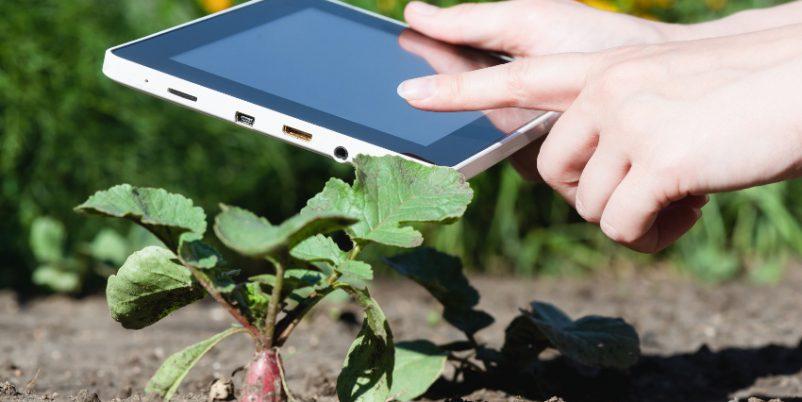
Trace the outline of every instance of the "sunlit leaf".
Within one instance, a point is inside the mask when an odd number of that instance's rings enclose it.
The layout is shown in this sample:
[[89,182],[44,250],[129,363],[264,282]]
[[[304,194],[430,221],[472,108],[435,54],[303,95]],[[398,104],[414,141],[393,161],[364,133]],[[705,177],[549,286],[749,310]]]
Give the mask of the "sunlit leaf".
[[420,245],[423,239],[421,233],[405,224],[415,222],[440,222],[452,220],[461,217],[474,194],[462,175],[453,169],[442,167],[429,167],[397,156],[374,157],[359,155],[355,159],[356,178],[352,187],[337,178],[326,183],[324,190],[309,200],[304,212],[338,212],[358,217],[359,221],[348,229],[350,236],[361,243],[369,241],[402,247],[414,247]]
[[341,250],[331,238],[319,234],[308,238],[298,244],[291,250],[290,254],[295,258],[310,262],[326,262],[334,266],[341,264],[347,259],[347,253]]
[[217,334],[205,340],[188,347],[168,357],[147,384],[145,391],[160,396],[166,401],[171,399],[185,377],[192,368],[204,355],[221,341],[231,335],[246,331],[242,328],[238,327],[234,327]]
[[222,256],[212,247],[202,241],[202,236],[193,233],[185,235],[181,239],[178,252],[181,261],[187,264],[200,269],[209,269],[214,268],[223,262]]
[[203,235],[206,229],[205,213],[200,207],[194,206],[192,200],[178,194],[172,194],[162,189],[133,187],[127,184],[121,184],[107,190],[97,192],[76,208],[76,210],[86,213],[104,216],[129,219],[145,227],[153,233],[173,251],[178,247],[180,236],[185,233],[192,232]]
[[253,257],[263,257],[283,248],[290,249],[302,241],[317,234],[326,233],[342,229],[354,223],[355,219],[346,214],[338,212],[317,212],[302,213],[294,216],[279,225],[273,225],[266,219],[258,216],[249,211],[236,207],[221,205],[222,212],[216,217],[214,229],[219,239],[229,248],[242,254]]
[[408,401],[416,398],[426,392],[429,388],[440,376],[445,366],[448,354],[429,341],[425,340],[416,340],[418,341],[398,342],[395,346],[395,363],[393,373],[393,381],[389,396],[396,400]]
[[168,250],[155,246],[150,246],[131,255],[115,275],[111,276],[108,280],[106,291],[107,302],[113,319],[121,323],[124,328],[139,329],[150,325],[165,317],[177,309],[202,298],[205,292],[194,280],[189,271],[184,267],[173,262],[175,255]]
[[361,330],[349,350],[342,370],[337,380],[337,394],[340,402],[386,402],[390,393],[394,363],[394,348],[391,331],[384,315],[379,306],[366,290],[346,289],[364,310],[365,318]]

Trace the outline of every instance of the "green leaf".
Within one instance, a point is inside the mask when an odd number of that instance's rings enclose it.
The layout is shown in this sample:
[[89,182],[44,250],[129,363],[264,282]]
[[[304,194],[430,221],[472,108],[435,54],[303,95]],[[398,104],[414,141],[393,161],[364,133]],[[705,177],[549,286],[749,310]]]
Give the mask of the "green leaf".
[[217,334],[205,340],[188,347],[168,357],[147,384],[145,390],[148,393],[152,393],[161,397],[166,401],[171,399],[185,377],[191,369],[204,355],[221,341],[231,335],[246,331],[242,328],[238,327],[234,327]]
[[358,217],[359,221],[348,229],[349,235],[359,242],[373,242],[402,247],[416,247],[422,243],[423,238],[420,232],[404,224],[414,222],[441,222],[453,220],[462,216],[473,195],[472,191],[462,175],[452,168],[427,166],[396,156],[373,157],[360,155],[354,159],[356,178],[352,187],[337,178],[326,183],[324,190],[309,201],[303,212],[330,213],[337,212]]
[[124,237],[114,230],[110,229],[103,229],[97,234],[88,246],[88,251],[92,258],[98,261],[108,262],[117,266],[122,264],[130,253],[128,241]]
[[395,344],[395,363],[393,371],[393,380],[390,395],[394,400],[407,401],[414,399],[426,392],[429,388],[440,376],[444,369],[448,354],[429,341],[425,340],[416,340],[418,341],[400,342]]
[[304,239],[289,252],[293,257],[304,261],[313,262],[326,262],[334,266],[342,264],[347,258],[347,253],[341,250],[337,244],[330,238],[320,234]]
[[[296,303],[300,302],[310,295],[313,291],[321,286],[325,285],[326,275],[320,272],[306,269],[289,269],[284,272],[284,281],[282,287],[282,299],[288,298]],[[249,278],[248,280],[264,285],[266,293],[270,294],[275,283],[275,276],[271,274],[263,274],[255,276]]]
[[181,261],[196,268],[206,270],[214,268],[221,264],[223,260],[222,256],[212,247],[202,241],[202,236],[198,234],[192,233],[183,236],[180,241],[179,252],[179,257]]
[[167,249],[151,245],[131,255],[125,262],[116,275],[112,275],[108,280],[106,291],[107,301],[112,317],[127,329],[141,329],[158,321],[177,309],[202,298],[205,292],[194,280],[189,271],[184,267],[173,262],[175,255]]
[[620,318],[612,318],[597,316],[587,316],[575,321],[571,321],[568,316],[552,305],[545,303],[533,302],[531,312],[525,315],[536,325],[544,337],[549,341],[550,345],[567,357],[588,366],[610,368],[625,369],[635,364],[640,357],[640,343],[638,335],[633,327]]
[[105,216],[129,219],[145,227],[160,239],[171,250],[176,250],[181,235],[188,232],[193,232],[202,235],[206,229],[206,219],[204,211],[199,207],[194,206],[192,200],[178,194],[172,194],[162,189],[133,187],[127,184],[122,184],[94,194],[85,202],[75,209],[81,212]]
[[266,316],[269,303],[272,295],[263,289],[260,283],[254,282],[248,282],[243,285],[245,290],[244,292],[248,310],[254,319],[254,324],[259,328],[264,328],[264,320]]
[[428,290],[444,307],[444,319],[470,336],[493,323],[493,317],[484,312],[474,309],[480,298],[479,293],[469,283],[462,271],[462,265],[459,258],[442,253],[430,248],[420,248],[411,252],[395,256],[386,260],[389,266],[401,274],[413,280]]
[[37,217],[31,225],[29,242],[33,253],[37,261],[45,263],[54,263],[64,258],[63,251],[65,246],[66,236],[65,228],[61,222],[49,217]]
[[367,282],[373,279],[373,274],[372,267],[368,264],[364,262],[356,260],[346,260],[334,269],[342,274],[341,275],[338,282],[344,283],[358,289],[365,289],[367,285]]
[[267,256],[280,249],[285,248],[290,249],[303,240],[317,234],[340,230],[355,222],[354,218],[340,212],[302,213],[292,217],[281,224],[274,226],[266,219],[258,216],[249,211],[239,208],[225,205],[221,205],[222,212],[216,217],[214,229],[218,237],[227,247],[244,255],[259,258]]
[[32,274],[32,282],[37,285],[47,288],[55,292],[62,293],[72,293],[80,291],[82,286],[82,274],[76,270],[66,270],[57,265],[46,264],[37,267]]
[[340,402],[384,402],[389,398],[392,381],[392,373],[394,365],[394,349],[391,332],[384,314],[377,303],[366,290],[361,290],[348,287],[345,288],[365,311],[365,319],[358,335],[349,350],[342,370],[337,380],[337,394]]

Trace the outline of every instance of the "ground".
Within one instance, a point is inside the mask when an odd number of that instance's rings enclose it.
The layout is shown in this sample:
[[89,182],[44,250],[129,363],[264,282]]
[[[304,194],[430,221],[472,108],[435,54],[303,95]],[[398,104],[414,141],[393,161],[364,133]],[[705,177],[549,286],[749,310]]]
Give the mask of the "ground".
[[[644,358],[628,372],[589,372],[553,355],[543,368],[541,376],[517,387],[524,395],[507,394],[505,384],[454,384],[442,379],[425,398],[474,401],[497,400],[541,401],[556,396],[567,402],[642,401],[675,401],[698,402],[780,398],[784,402],[802,401],[802,296],[802,269],[795,267],[781,283],[769,286],[738,282],[715,286],[700,284],[666,270],[628,271],[582,278],[510,279],[472,278],[483,297],[480,307],[497,317],[496,325],[479,333],[478,340],[500,347],[504,327],[522,306],[535,299],[552,302],[574,316],[597,314],[623,317],[637,328],[641,335]],[[165,356],[230,325],[226,313],[211,303],[200,303],[184,309],[153,326],[139,331],[127,331],[111,320],[102,297],[77,300],[55,297],[19,303],[11,293],[0,294],[0,400],[141,400],[145,383]],[[320,307],[297,331],[283,354],[290,388],[300,401],[335,401],[334,383],[346,351],[358,329],[359,311],[349,304],[331,303]],[[378,280],[373,292],[387,314],[397,340],[426,338],[438,343],[459,339],[461,335],[436,319],[437,303],[415,285],[403,279]],[[176,399],[206,401],[214,378],[225,378],[249,359],[251,347],[246,336],[228,339],[204,358],[187,378]],[[242,374],[236,372],[233,382],[236,386]]]

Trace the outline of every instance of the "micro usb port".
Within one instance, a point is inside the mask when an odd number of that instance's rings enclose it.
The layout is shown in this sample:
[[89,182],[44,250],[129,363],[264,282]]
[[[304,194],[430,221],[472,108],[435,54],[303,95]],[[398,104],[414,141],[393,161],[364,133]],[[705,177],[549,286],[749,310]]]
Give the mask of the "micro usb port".
[[240,112],[236,112],[235,117],[235,121],[240,124],[242,124],[248,126],[253,126],[255,122],[255,118],[254,117]]

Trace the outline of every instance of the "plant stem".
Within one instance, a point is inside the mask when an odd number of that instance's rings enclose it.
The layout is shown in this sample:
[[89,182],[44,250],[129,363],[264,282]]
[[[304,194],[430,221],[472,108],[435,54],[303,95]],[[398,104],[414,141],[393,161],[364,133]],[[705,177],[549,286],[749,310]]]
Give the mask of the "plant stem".
[[[326,282],[331,286],[317,290],[311,294],[300,304],[294,309],[286,314],[275,326],[276,338],[272,346],[282,346],[307,313],[320,301],[337,287],[333,286],[340,275],[336,270],[327,278]],[[361,251],[361,246],[355,242],[347,257],[350,260],[355,260]]]
[[195,278],[214,299],[217,302],[222,306],[241,324],[258,343],[259,341],[259,332],[257,328],[253,326],[247,318],[237,308],[227,301],[209,280],[207,276],[191,265],[181,262],[192,274]]
[[284,266],[282,262],[272,258],[268,258],[275,268],[275,282],[272,289],[271,298],[268,305],[267,315],[265,320],[265,324],[263,344],[267,348],[273,347],[276,322],[281,302],[281,295],[283,284]]
[[359,244],[355,241],[353,241],[353,246],[351,250],[349,251],[348,256],[347,258],[350,260],[354,260],[358,256],[361,251],[361,248]]
[[300,304],[280,320],[276,325],[276,338],[274,345],[278,347],[282,346],[306,314],[320,301],[334,289],[332,286],[312,293]]

